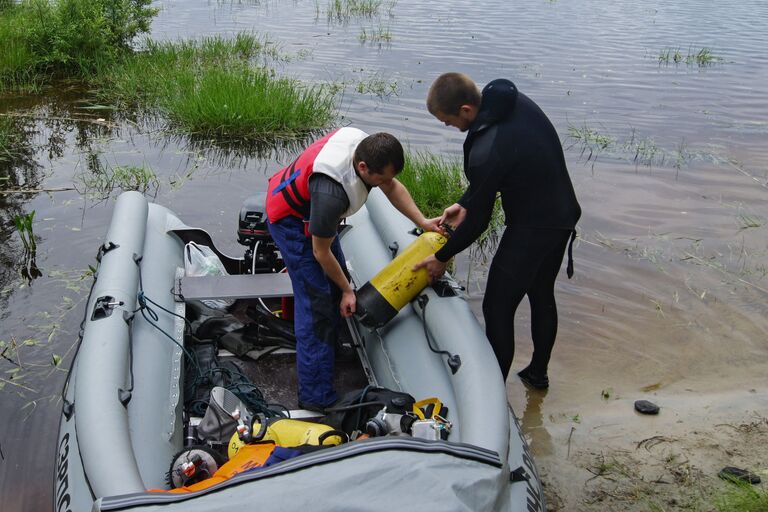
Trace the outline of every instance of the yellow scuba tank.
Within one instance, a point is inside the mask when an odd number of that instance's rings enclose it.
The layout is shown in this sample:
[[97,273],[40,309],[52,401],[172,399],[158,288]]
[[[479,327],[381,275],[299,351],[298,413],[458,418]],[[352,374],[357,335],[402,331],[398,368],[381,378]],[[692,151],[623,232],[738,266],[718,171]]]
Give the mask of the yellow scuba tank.
[[[286,447],[294,447],[302,445],[338,445],[342,443],[342,433],[328,425],[285,418],[278,418],[267,422],[266,432],[258,441],[273,441],[277,446]],[[231,438],[228,447],[228,455],[230,459],[246,444],[240,438],[236,431]],[[261,432],[261,426],[259,421],[254,421],[251,432]]]
[[379,327],[384,325],[396,315],[399,310],[415,298],[428,284],[428,271],[423,268],[415,272],[411,270],[413,266],[436,252],[446,243],[447,239],[439,233],[433,232],[424,232],[388,265],[357,291],[357,313],[362,323],[370,327]]

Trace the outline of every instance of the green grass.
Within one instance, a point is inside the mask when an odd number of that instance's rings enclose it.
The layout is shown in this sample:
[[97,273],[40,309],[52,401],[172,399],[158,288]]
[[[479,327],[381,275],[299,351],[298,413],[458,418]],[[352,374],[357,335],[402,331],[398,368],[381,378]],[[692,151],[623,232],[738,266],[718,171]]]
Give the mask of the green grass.
[[122,166],[99,168],[79,176],[79,180],[84,187],[84,194],[101,199],[109,197],[115,191],[137,191],[144,193],[156,191],[159,185],[155,172],[150,168],[142,166],[132,166]]
[[71,77],[81,78],[91,76],[106,63],[113,62],[131,52],[131,44],[138,35],[148,32],[151,20],[158,11],[149,7],[151,0],[23,0],[18,3],[5,1],[0,8],[0,73],[0,90],[25,90],[36,89],[56,78]]
[[392,42],[392,35],[389,29],[381,26],[368,29],[362,28],[358,38],[361,43],[377,44],[388,43]]
[[259,65],[258,60],[278,56],[277,49],[253,35],[240,33],[233,39],[214,37],[199,40],[173,43],[148,43],[146,50],[116,66],[108,66],[99,77],[101,88],[99,94],[101,102],[114,103],[121,107],[137,107],[144,111],[161,113],[175,129],[195,135],[210,136],[221,139],[256,140],[294,138],[328,126],[335,116],[336,97],[331,87],[306,86],[293,79],[276,77],[273,71]]
[[[426,152],[420,152],[412,154],[407,154],[404,170],[398,175],[398,180],[407,188],[418,207],[427,218],[440,216],[445,208],[455,203],[462,195],[466,187],[466,182],[460,161],[456,158],[446,158]],[[469,254],[473,257],[486,258],[497,246],[499,230],[504,224],[504,214],[497,200],[488,228],[478,239]]]
[[370,17],[377,15],[382,4],[382,0],[330,0],[327,7],[327,15],[329,20],[339,20],[343,21],[355,16]]
[[757,488],[747,483],[734,482],[731,486],[714,498],[714,504],[718,512],[768,512],[768,493],[765,489]]
[[695,65],[699,67],[704,67],[712,65],[718,62],[722,62],[723,59],[714,55],[711,49],[705,47],[697,50],[690,47],[685,55],[679,48],[665,48],[661,50],[658,59],[660,64],[668,64],[672,63],[677,64],[684,63],[691,66]]

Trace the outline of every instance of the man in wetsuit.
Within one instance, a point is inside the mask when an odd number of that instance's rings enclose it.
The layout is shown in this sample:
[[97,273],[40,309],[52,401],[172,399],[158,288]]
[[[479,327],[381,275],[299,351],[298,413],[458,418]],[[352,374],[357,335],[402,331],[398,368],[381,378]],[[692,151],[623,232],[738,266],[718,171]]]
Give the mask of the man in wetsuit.
[[425,219],[406,189],[395,177],[404,167],[404,149],[395,137],[387,133],[368,134],[351,127],[344,127],[331,133],[309,146],[293,163],[270,178],[267,192],[266,209],[269,231],[280,251],[290,276],[294,292],[295,322],[299,406],[320,412],[338,399],[333,387],[334,351],[341,316],[350,317],[356,310],[356,295],[346,273],[346,265],[337,235],[340,220],[358,211],[364,204],[372,187],[379,187],[398,210],[424,230],[437,230],[438,219]]
[[468,133],[464,144],[464,171],[470,185],[457,203],[445,209],[439,222],[456,228],[454,234],[443,248],[418,264],[416,268],[426,267],[432,280],[443,274],[447,260],[473,243],[488,226],[497,194],[501,194],[506,226],[489,271],[483,304],[486,332],[506,381],[514,355],[514,314],[524,295],[528,295],[531,309],[531,327],[534,350],[531,363],[517,375],[528,385],[541,389],[549,387],[547,369],[556,336],[558,320],[553,286],[567,246],[569,251],[568,278],[573,272],[571,251],[577,222],[581,213],[567,169],[558,134],[542,110],[508,80],[498,79],[491,82],[480,92],[471,78],[459,73],[445,73],[432,84],[427,99],[428,110],[441,122]]

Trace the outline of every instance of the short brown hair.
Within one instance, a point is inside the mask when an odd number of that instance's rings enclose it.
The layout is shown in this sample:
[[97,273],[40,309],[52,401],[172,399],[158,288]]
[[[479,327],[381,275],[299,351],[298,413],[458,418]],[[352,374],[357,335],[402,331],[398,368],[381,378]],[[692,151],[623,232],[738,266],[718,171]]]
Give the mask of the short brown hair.
[[436,79],[431,86],[427,98],[427,107],[430,113],[434,115],[438,113],[449,115],[458,115],[461,105],[468,105],[479,107],[481,102],[481,95],[477,86],[471,78],[463,73],[453,72],[443,74]]
[[372,173],[377,174],[383,174],[384,170],[389,164],[393,165],[396,175],[403,169],[405,160],[403,147],[396,137],[386,132],[380,132],[368,136],[361,141],[355,150],[353,160],[355,165],[361,161],[365,162]]

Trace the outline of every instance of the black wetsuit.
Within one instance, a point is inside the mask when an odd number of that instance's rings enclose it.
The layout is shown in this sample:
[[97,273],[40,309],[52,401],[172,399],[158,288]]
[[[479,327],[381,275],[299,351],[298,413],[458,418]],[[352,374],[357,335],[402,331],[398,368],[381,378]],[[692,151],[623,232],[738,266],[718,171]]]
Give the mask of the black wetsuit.
[[[554,282],[559,271],[568,241],[575,233],[575,226],[581,213],[567,169],[558,134],[542,110],[529,98],[518,91],[511,81],[499,79],[491,82],[483,89],[481,107],[476,118],[470,127],[464,145],[464,170],[470,185],[458,202],[467,210],[466,218],[443,248],[435,254],[438,260],[446,261],[472,244],[487,227],[497,195],[501,194],[506,227],[491,265],[483,305],[487,334],[506,380],[514,355],[514,313],[524,295],[528,295],[531,307],[532,336],[534,352],[529,371],[536,377],[545,377],[557,330],[557,313],[554,295]],[[568,274],[572,274],[572,262],[569,257]]]

